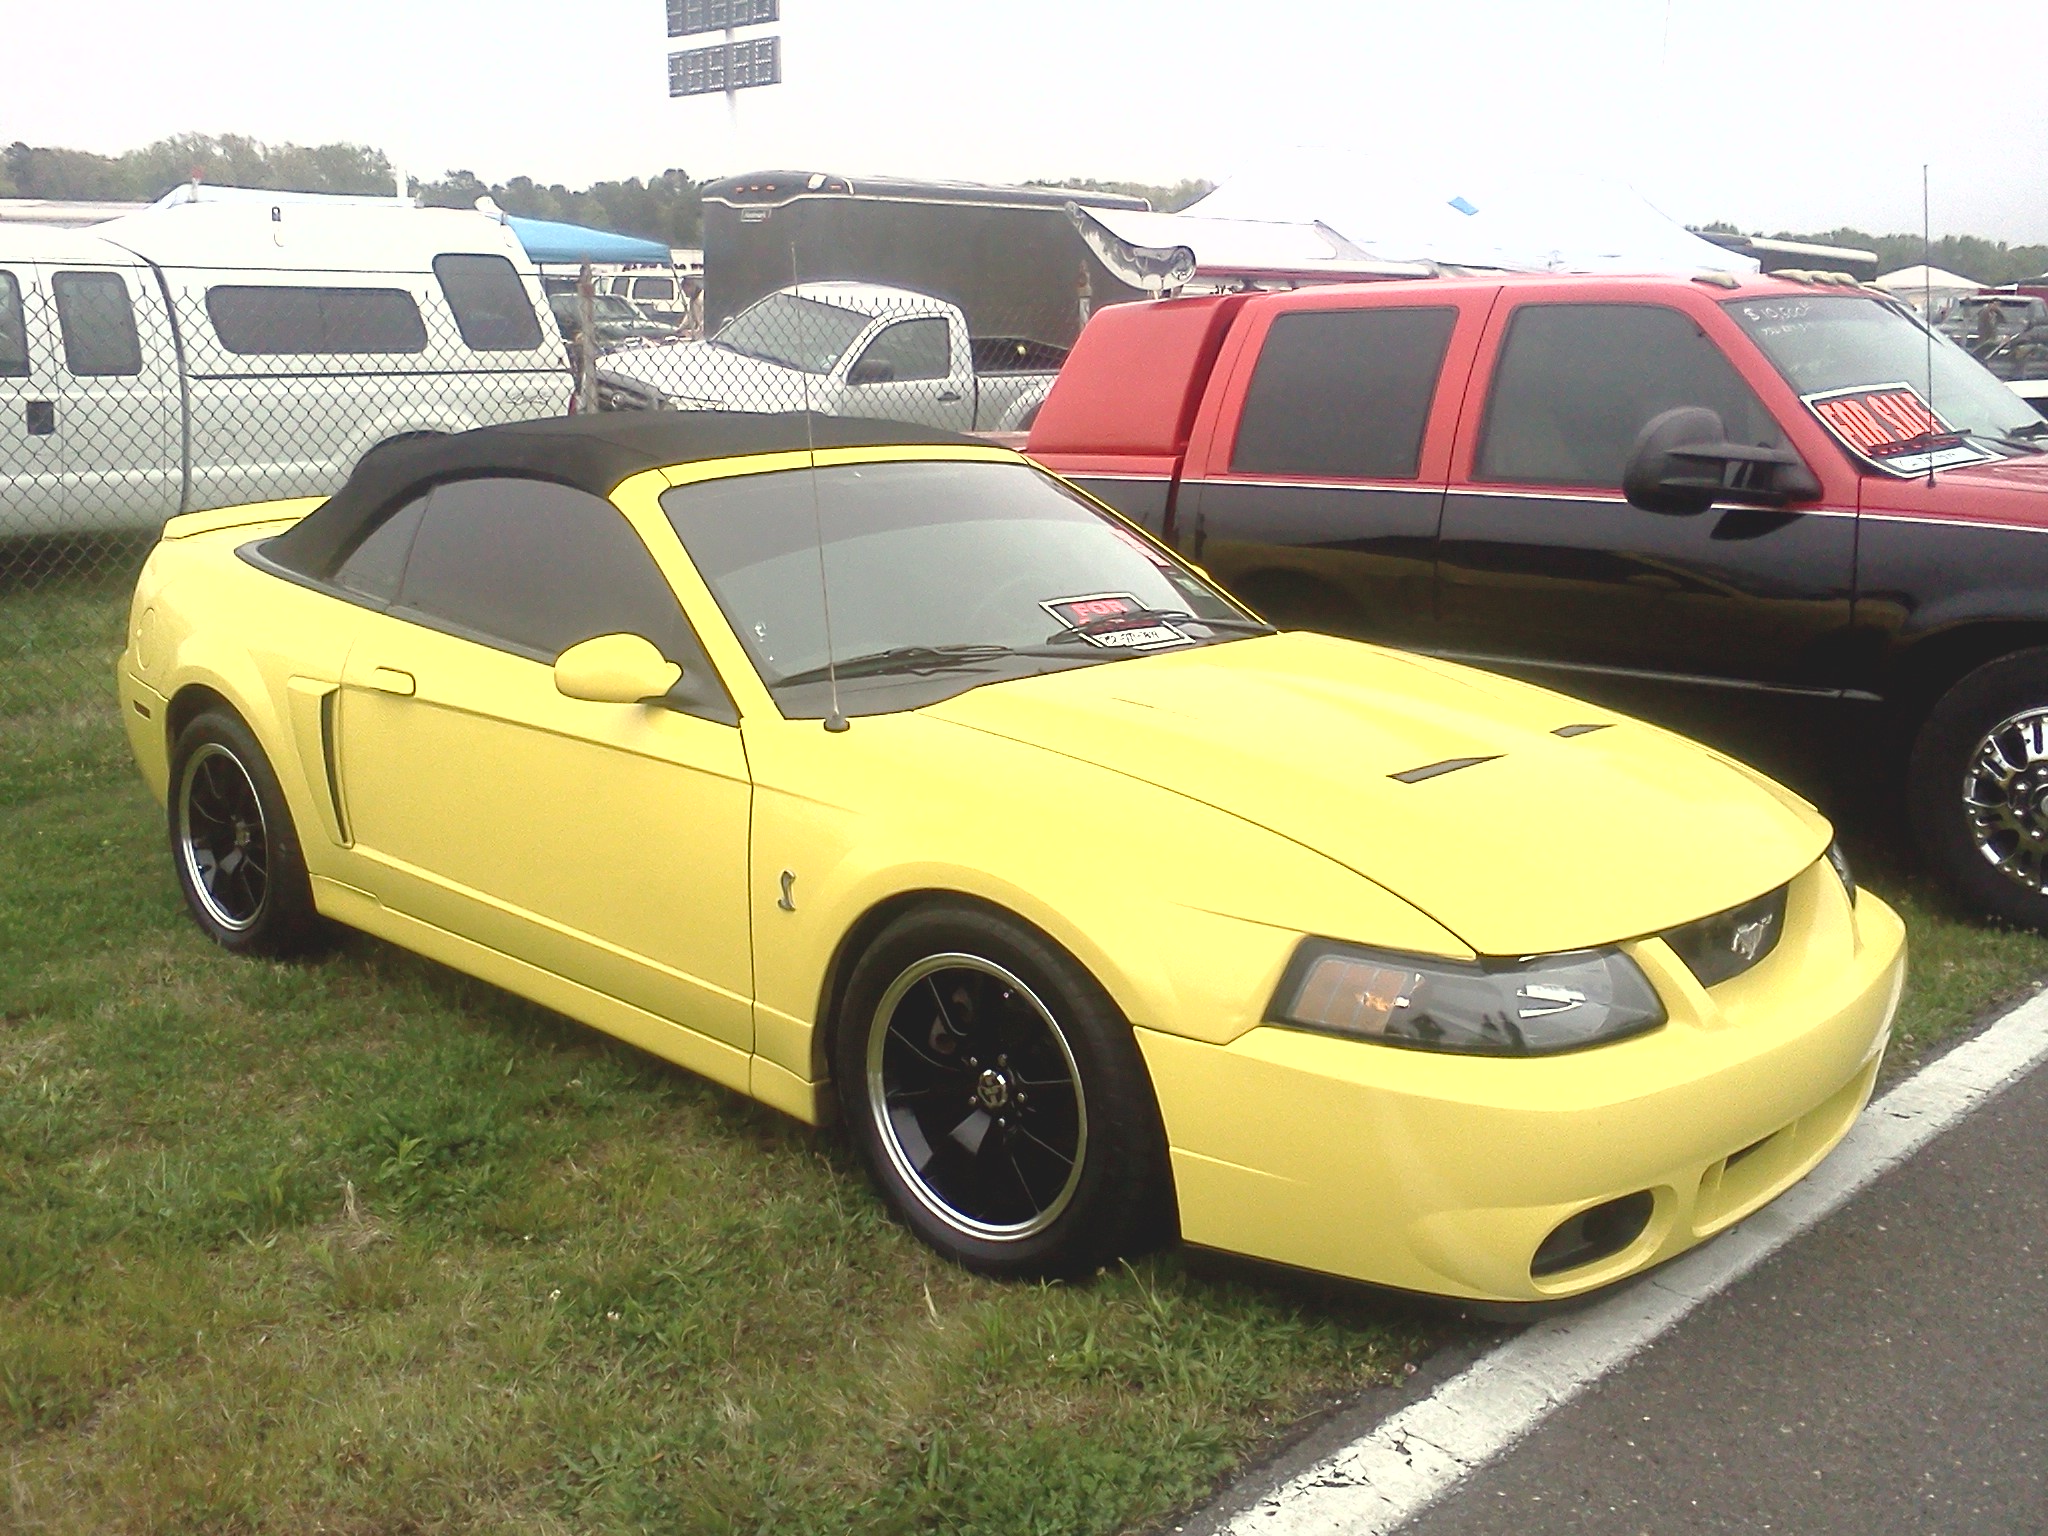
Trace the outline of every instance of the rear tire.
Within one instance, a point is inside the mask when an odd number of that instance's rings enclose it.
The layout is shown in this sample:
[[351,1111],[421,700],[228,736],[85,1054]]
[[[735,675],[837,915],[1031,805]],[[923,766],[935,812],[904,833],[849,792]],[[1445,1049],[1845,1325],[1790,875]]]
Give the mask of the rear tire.
[[1909,759],[1907,796],[1916,836],[1930,865],[1973,907],[2017,925],[2048,929],[2048,647],[2003,656],[1962,677],[1938,700],[1919,729]]
[[1018,920],[966,903],[944,903],[907,913],[886,927],[853,968],[838,1015],[834,1066],[844,1122],[876,1185],[899,1218],[933,1249],[967,1268],[998,1276],[1070,1277],[1173,1237],[1176,1225],[1166,1142],[1148,1075],[1127,1021],[1093,978],[1064,952]]
[[319,946],[326,934],[315,909],[300,844],[281,790],[265,754],[244,722],[224,708],[199,713],[181,732],[172,752],[167,827],[173,864],[189,911],[203,932],[220,946],[238,954],[278,957],[303,953]]

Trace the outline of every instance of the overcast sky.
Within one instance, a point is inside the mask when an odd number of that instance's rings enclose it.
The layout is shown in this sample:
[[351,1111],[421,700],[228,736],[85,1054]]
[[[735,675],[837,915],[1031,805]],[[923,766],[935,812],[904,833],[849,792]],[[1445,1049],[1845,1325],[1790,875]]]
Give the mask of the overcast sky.
[[491,181],[522,173],[574,185],[679,166],[697,177],[773,167],[995,180],[1054,177],[1222,180],[1303,147],[1353,149],[1363,178],[1377,158],[1539,149],[1567,164],[1626,182],[1682,222],[1729,219],[1746,228],[1917,230],[1922,161],[1932,164],[1934,231],[2048,242],[2048,102],[2014,33],[2001,42],[1923,0],[1433,0],[1298,0],[1292,5],[1046,0],[1027,5],[904,0],[783,0],[784,85],[741,94],[735,125],[723,98],[667,99],[664,0],[355,1],[311,7],[278,0],[109,0],[89,7],[10,5],[0,138],[116,152],[177,131],[244,132],[269,140],[370,142],[420,176],[464,167]]

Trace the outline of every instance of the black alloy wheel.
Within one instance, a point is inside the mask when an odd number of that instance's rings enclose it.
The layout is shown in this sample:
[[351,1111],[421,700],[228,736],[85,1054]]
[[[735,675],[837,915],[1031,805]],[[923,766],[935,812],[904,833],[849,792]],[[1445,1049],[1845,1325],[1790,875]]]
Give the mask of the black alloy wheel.
[[834,1064],[845,1122],[875,1181],[899,1216],[926,1242],[956,1262],[987,1273],[1056,1276],[1080,1273],[1173,1233],[1171,1181],[1156,1104],[1130,1028],[1101,989],[1071,958],[1019,922],[977,907],[947,904],[914,912],[890,925],[854,967],[839,1016]]
[[224,710],[209,710],[195,717],[181,733],[173,751],[167,817],[171,854],[188,909],[202,930],[219,945],[239,953],[277,956],[301,952],[317,942],[321,933],[296,832],[268,761],[243,721]]
[[2048,648],[2020,652],[1991,662],[1964,676],[1937,703],[1918,732],[1909,764],[1909,793],[1916,834],[1929,861],[1972,905],[2015,924],[2048,928]]

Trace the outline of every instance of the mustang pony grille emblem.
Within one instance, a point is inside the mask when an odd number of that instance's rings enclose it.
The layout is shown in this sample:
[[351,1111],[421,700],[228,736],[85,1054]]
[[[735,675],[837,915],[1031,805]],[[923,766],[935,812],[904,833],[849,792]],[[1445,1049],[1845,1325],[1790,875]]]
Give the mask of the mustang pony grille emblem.
[[1775,920],[1775,913],[1767,913],[1752,921],[1737,925],[1733,930],[1729,943],[1730,951],[1745,962],[1753,962]]

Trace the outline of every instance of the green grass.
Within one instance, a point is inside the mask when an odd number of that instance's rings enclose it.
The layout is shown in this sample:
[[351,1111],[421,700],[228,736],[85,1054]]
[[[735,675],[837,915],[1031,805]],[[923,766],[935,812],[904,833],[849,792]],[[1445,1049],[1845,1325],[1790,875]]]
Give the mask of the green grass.
[[[0,712],[0,1527],[20,1531],[1108,1532],[1165,1517],[1329,1402],[1391,1377],[1459,1326],[1363,1291],[1291,1288],[1158,1256],[1071,1287],[988,1283],[940,1263],[885,1217],[842,1144],[494,989],[363,937],[314,964],[236,962],[209,946],[181,913],[155,809],[136,782],[103,688],[120,617],[105,593],[55,588],[0,599],[0,644],[69,658],[35,708]],[[1908,1060],[2048,970],[2048,942],[1973,924],[1869,854],[1867,878],[1906,910],[1916,950],[1897,1059]]]
[[[505,994],[365,938],[311,965],[238,963],[205,944],[179,909],[157,821],[110,726],[78,736],[59,714],[54,748],[14,763],[0,819],[0,1506],[10,1530],[1109,1531],[1183,1506],[1303,1411],[1397,1372],[1430,1338],[1408,1311],[1367,1294],[1333,1299],[1200,1275],[1169,1254],[1071,1286],[997,1285],[941,1264],[887,1219],[840,1143]],[[31,744],[41,724],[14,720],[8,739]]]

